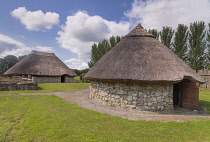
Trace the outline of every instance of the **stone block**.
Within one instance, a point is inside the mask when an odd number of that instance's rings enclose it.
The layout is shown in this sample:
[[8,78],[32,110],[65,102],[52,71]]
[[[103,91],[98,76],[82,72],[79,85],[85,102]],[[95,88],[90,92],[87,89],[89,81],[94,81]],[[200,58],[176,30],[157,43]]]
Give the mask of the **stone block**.
[[124,94],[124,90],[118,90],[117,93],[118,94],[120,95]]
[[116,100],[117,99],[121,97],[118,95],[115,96]]
[[130,94],[127,98],[128,101],[132,101],[133,99],[133,98]]
[[152,103],[148,103],[148,106],[152,106],[153,104]]
[[133,97],[137,97],[138,95],[138,93],[136,92],[132,94]]
[[126,108],[126,105],[123,103],[120,104],[121,108]]
[[136,106],[134,105],[127,105],[127,108],[130,109],[136,109]]
[[133,100],[136,101],[137,101],[138,97],[133,97]]
[[136,106],[137,105],[137,101],[133,101],[132,104]]
[[144,96],[146,94],[144,92],[140,91],[138,93],[138,97]]
[[157,98],[157,102],[161,102],[161,96],[158,96]]

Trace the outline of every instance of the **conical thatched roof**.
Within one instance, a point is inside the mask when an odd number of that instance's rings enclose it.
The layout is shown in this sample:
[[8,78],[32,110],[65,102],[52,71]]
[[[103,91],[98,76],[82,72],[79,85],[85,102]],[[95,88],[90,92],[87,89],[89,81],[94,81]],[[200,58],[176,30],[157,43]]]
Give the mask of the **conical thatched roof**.
[[50,53],[35,51],[33,50],[29,55],[24,58],[19,62],[13,66],[4,73],[4,75],[32,75],[51,76],[57,76],[66,75],[73,76],[77,76],[75,72],[65,65],[54,53]]
[[147,81],[166,81],[175,82],[180,81],[184,79],[188,79],[193,81],[204,82],[204,80],[193,70],[187,65],[176,55],[172,51],[144,29],[142,27],[139,23],[133,30],[129,33],[116,45],[97,62],[89,71],[85,76],[85,79],[94,80],[105,80],[114,81],[114,80],[130,82]]

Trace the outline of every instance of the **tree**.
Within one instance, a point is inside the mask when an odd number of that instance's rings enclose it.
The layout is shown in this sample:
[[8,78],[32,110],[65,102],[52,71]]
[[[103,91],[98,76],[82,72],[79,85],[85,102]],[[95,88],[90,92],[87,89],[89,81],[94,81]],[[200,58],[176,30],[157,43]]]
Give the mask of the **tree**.
[[159,31],[158,33],[157,29],[154,29],[150,30],[150,28],[148,32],[155,36],[157,40],[158,38],[159,40]]
[[173,45],[173,50],[176,55],[178,55],[182,60],[183,58],[183,61],[187,62],[187,52],[188,50],[187,43],[189,31],[188,33],[188,27],[186,25],[180,24],[179,24],[176,32],[175,33],[174,41],[172,45]]
[[12,55],[7,55],[6,57],[2,58],[0,58],[0,71],[2,74],[14,65],[18,62],[18,60],[16,56]]
[[113,37],[115,36],[111,36],[109,40],[105,40],[105,39],[97,44],[95,42],[92,46],[91,53],[91,59],[89,63],[88,61],[88,65],[90,68],[105,54],[113,47],[121,40],[121,37],[119,36]]
[[16,56],[12,55],[6,55],[8,56],[4,57],[4,59],[6,62],[6,68],[9,69],[10,68],[18,62],[18,60]]
[[111,45],[110,42],[104,39],[103,41],[98,43],[98,51],[100,55],[99,56],[101,57],[111,49]]
[[6,61],[4,59],[0,58],[0,75],[1,75],[6,71],[6,67],[5,64],[6,66]]
[[10,68],[25,57],[28,55],[18,56],[18,59],[16,56],[12,55],[8,55],[3,58],[0,58],[0,75],[1,75]]
[[89,68],[87,68],[85,69],[81,70],[75,69],[72,70],[79,76],[83,74],[88,72],[89,70]]
[[116,41],[116,45],[119,41],[120,43],[120,40],[124,37],[116,36],[115,39]]
[[188,54],[188,58],[189,64],[190,65],[192,69],[196,70],[196,73],[199,69],[203,69],[205,64],[205,52],[206,48],[205,33],[206,35],[205,27],[205,23],[202,21],[197,21],[195,22],[190,24],[189,42],[189,49],[190,49]]
[[210,22],[208,25],[209,31],[208,29],[207,35],[206,42],[207,40],[206,45],[207,43],[207,47],[208,51],[207,49],[206,61],[207,59],[206,64],[208,65],[206,65],[209,69],[210,59]]
[[111,36],[109,40],[111,47],[114,47],[117,43],[116,38],[113,36]]
[[21,55],[23,56],[18,56],[18,61],[19,61],[26,57],[28,55]]
[[96,43],[95,42],[92,46],[91,53],[91,59],[88,63],[88,65],[90,68],[100,59],[99,54],[98,47]]
[[175,31],[171,29],[173,28],[166,26],[167,27],[164,26],[162,30],[159,35],[160,35],[160,38],[161,42],[169,48],[171,49],[171,44],[173,43],[171,43],[174,32]]

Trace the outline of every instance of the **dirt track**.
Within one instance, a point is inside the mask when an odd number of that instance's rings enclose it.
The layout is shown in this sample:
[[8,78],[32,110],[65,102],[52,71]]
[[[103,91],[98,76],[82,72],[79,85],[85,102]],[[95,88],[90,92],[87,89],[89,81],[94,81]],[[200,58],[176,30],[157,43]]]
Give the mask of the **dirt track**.
[[88,109],[95,111],[101,112],[102,113],[106,113],[112,116],[117,116],[131,120],[141,120],[152,121],[171,122],[176,122],[193,121],[206,120],[210,120],[210,115],[206,113],[202,113],[200,114],[199,115],[197,111],[191,111],[183,109],[178,108],[180,109],[174,111],[168,112],[162,112],[160,113],[156,112],[142,111],[134,109],[134,110],[123,109],[121,108],[116,108],[108,106],[105,106],[95,101],[88,98],[89,92],[89,86],[85,89],[80,91],[62,92],[42,93],[27,93],[17,94],[20,95],[54,95],[59,97],[71,103],[77,104],[83,108]]

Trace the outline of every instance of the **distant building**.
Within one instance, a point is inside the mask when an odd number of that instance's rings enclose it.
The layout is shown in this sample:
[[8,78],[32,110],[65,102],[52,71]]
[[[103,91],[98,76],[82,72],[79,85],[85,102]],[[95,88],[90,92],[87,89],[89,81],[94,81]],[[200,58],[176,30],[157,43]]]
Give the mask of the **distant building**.
[[199,109],[199,83],[205,82],[198,74],[187,65],[176,55],[172,51],[144,29],[139,23],[133,30],[129,33],[94,65],[85,76],[85,79],[90,80],[90,98],[107,105],[124,108],[138,108],[142,110],[170,110],[177,106],[193,109]]
[[199,86],[202,88],[209,88],[210,86],[210,71],[205,69],[206,70],[198,70],[198,74],[205,80],[205,83]]
[[77,76],[75,72],[65,65],[54,53],[50,53],[35,51],[33,50],[29,55],[24,58],[19,62],[13,66],[4,73],[4,75],[9,76],[19,76],[23,79],[33,79],[31,80],[35,83],[55,83],[66,82],[70,83],[75,81],[74,80],[73,77]]

